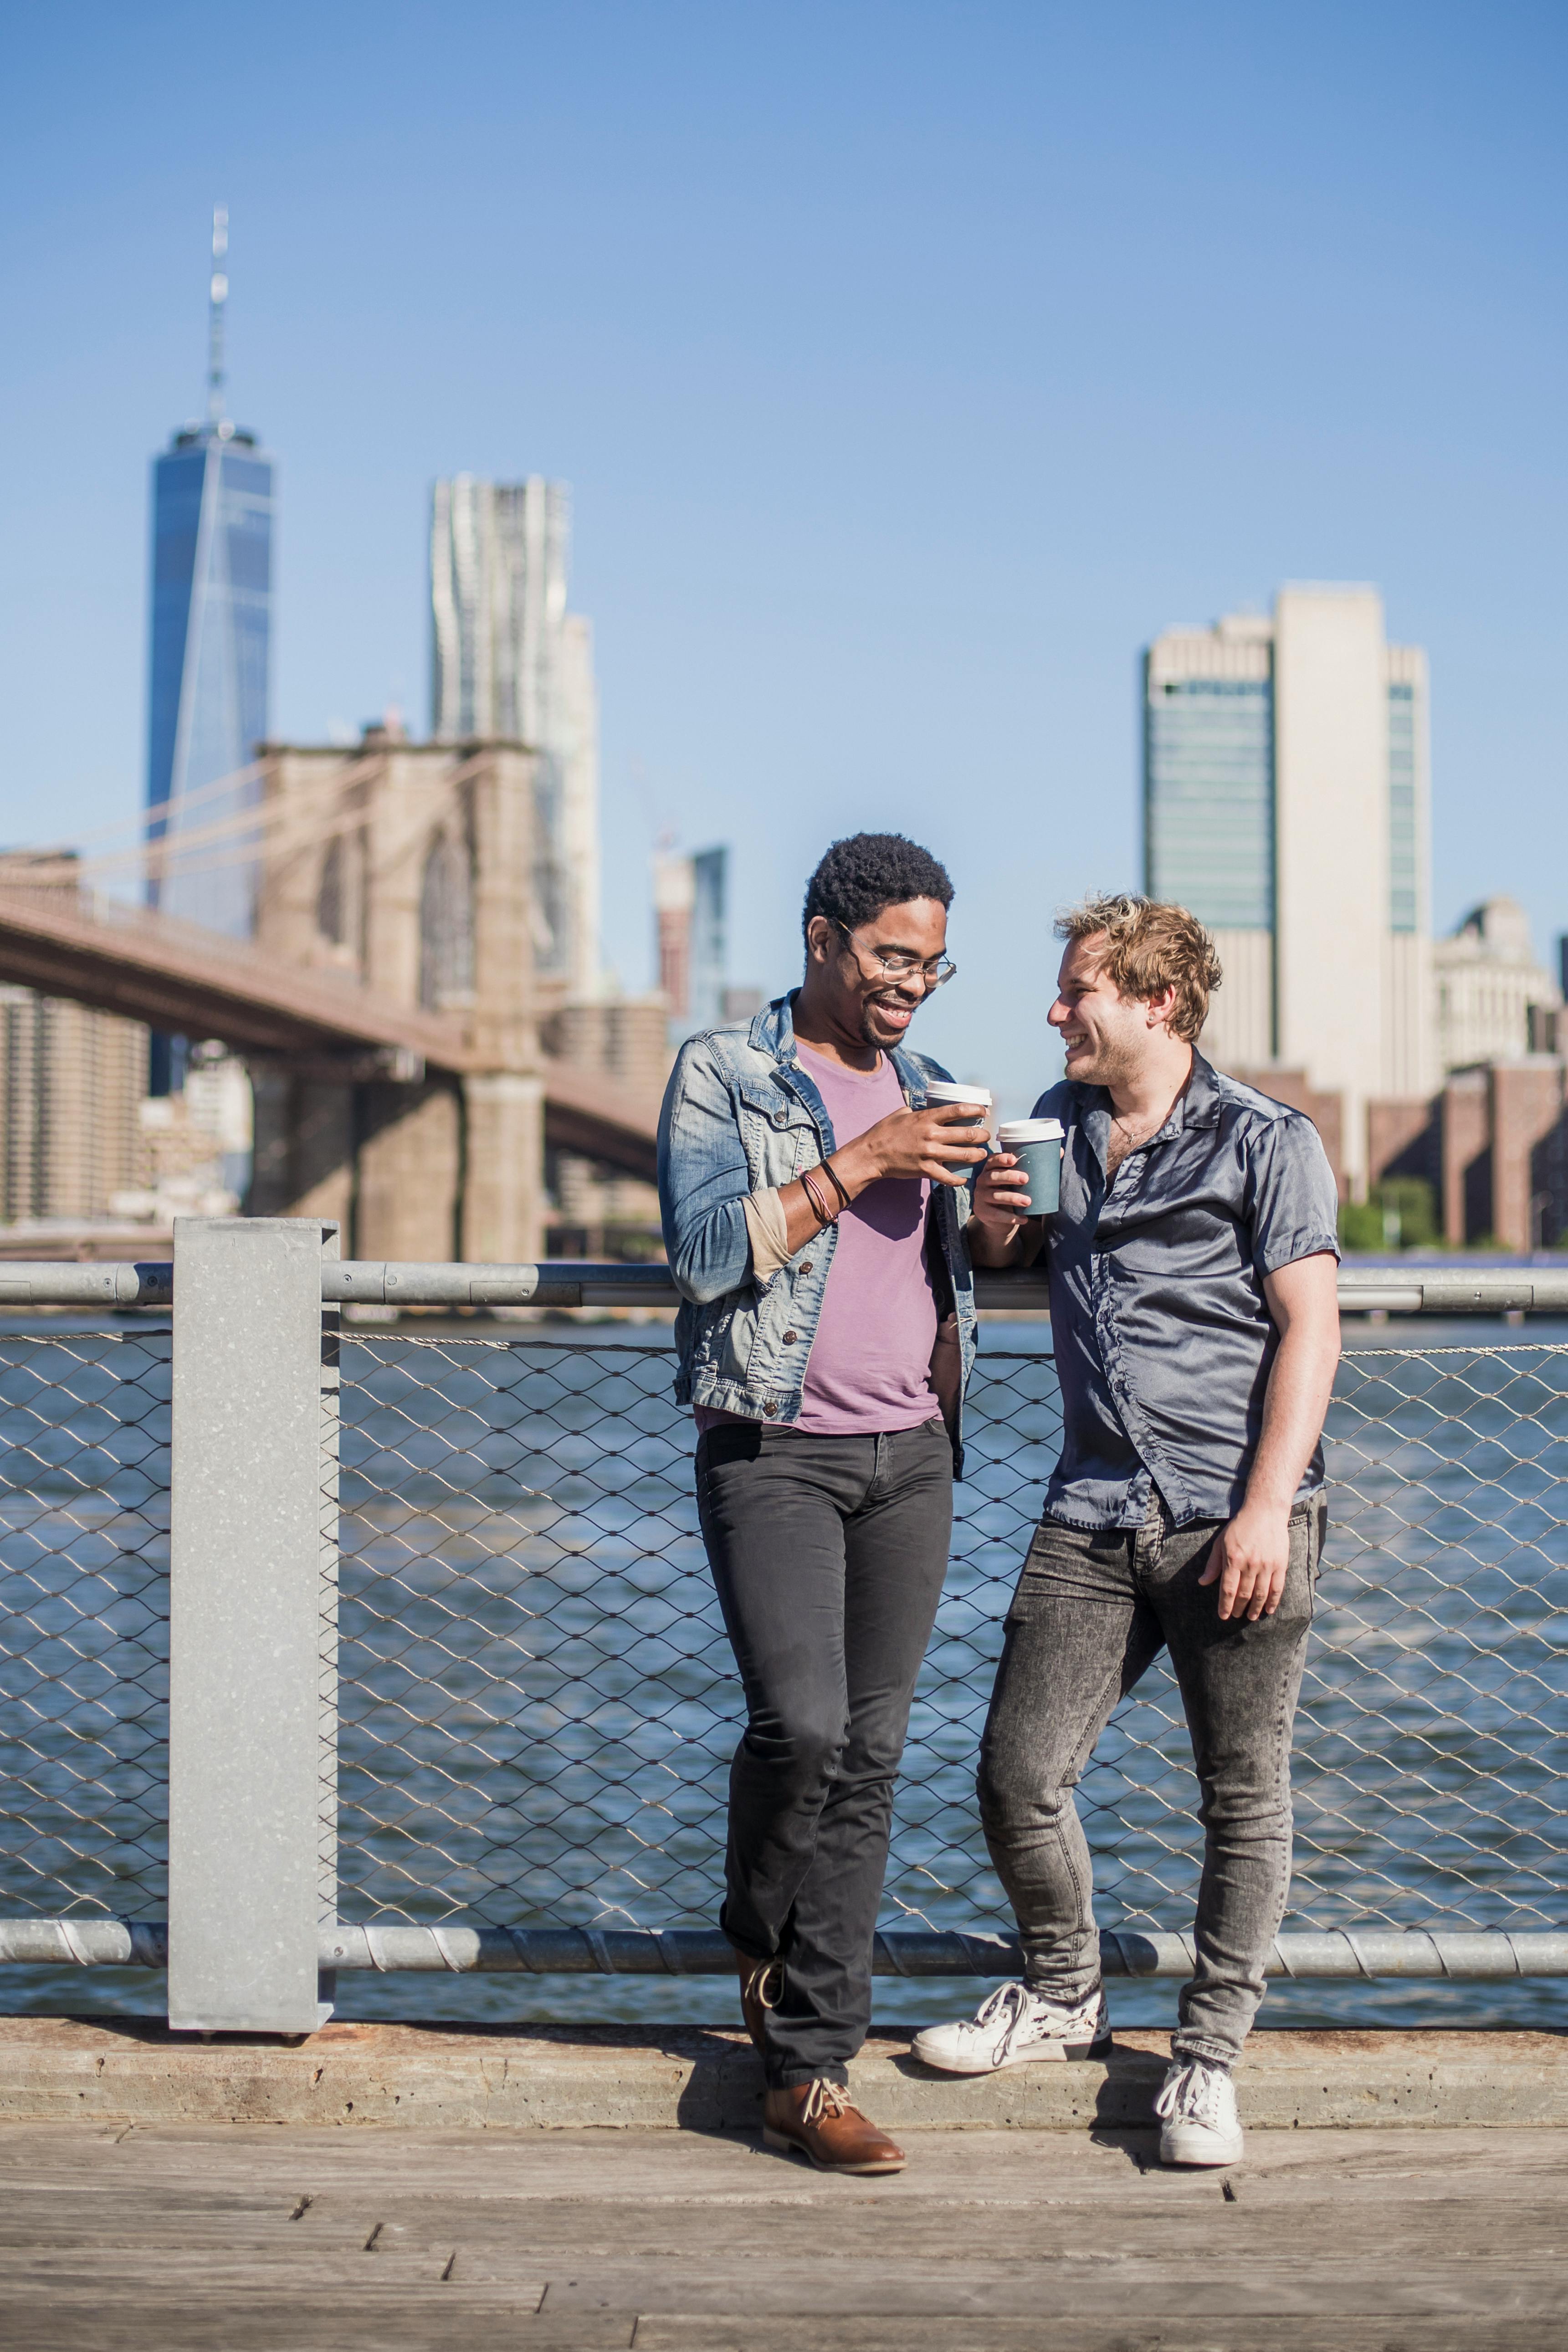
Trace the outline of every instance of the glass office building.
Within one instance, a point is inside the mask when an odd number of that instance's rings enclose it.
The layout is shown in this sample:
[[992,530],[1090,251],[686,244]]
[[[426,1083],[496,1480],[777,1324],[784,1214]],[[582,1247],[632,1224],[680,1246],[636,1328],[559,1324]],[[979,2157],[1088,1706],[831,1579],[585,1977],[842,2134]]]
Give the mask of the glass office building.
[[237,938],[250,935],[254,921],[254,840],[244,817],[260,793],[254,768],[257,747],[268,736],[274,467],[250,435],[222,422],[180,431],[153,467],[151,657],[147,790],[151,903],[162,910]]
[[1274,810],[1272,686],[1268,678],[1152,677],[1145,698],[1145,867],[1149,895],[1185,906],[1211,929],[1272,929],[1274,918]]
[[1213,933],[1225,978],[1211,1004],[1203,1044],[1211,1059],[1229,1070],[1288,1067],[1343,1099],[1343,1168],[1353,1186],[1365,1161],[1364,1106],[1376,1099],[1425,1096],[1435,1082],[1435,1018],[1431,982],[1426,660],[1419,649],[1387,643],[1380,596],[1363,583],[1290,583],[1279,591],[1272,614],[1232,614],[1209,627],[1172,627],[1151,644],[1143,661],[1144,886],[1151,896],[1187,906]]

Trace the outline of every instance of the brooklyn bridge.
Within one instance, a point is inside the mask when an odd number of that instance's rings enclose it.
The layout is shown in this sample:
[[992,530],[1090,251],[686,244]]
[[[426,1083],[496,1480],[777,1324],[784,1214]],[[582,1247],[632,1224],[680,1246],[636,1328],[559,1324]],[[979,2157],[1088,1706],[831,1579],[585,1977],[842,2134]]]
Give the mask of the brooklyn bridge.
[[578,1000],[536,969],[541,926],[536,755],[520,744],[414,745],[371,729],[353,749],[263,747],[254,769],[201,820],[142,854],[152,900],[169,865],[239,867],[254,909],[253,936],[240,940],[94,889],[92,861],[43,855],[0,860],[0,979],[195,1040],[218,1040],[248,1066],[256,1110],[251,1214],[337,1218],[355,1255],[522,1262],[542,1255],[545,1148],[574,1153],[640,1179],[652,1177],[665,1022],[658,1001]]

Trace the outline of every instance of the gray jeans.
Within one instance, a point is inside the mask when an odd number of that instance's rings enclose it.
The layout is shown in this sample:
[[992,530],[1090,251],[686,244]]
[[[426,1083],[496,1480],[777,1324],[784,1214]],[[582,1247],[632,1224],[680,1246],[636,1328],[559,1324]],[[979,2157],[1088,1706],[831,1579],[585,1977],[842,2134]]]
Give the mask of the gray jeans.
[[988,1847],[1018,1920],[1028,1982],[1053,2000],[1076,2003],[1097,1989],[1100,1975],[1089,1854],[1072,1793],[1113,1708],[1166,1647],[1184,1700],[1200,1790],[1205,1851],[1195,1919],[1196,1973],[1181,1992],[1174,2053],[1229,2063],[1238,2055],[1264,1992],[1264,1965],[1284,1912],[1291,1864],[1290,1745],[1326,1513],[1321,1495],[1291,1512],[1288,1578],[1279,1612],[1253,1622],[1218,1619],[1216,1586],[1197,1583],[1219,1522],[1174,1528],[1156,1492],[1142,1529],[1082,1530],[1045,1518],[1033,1539],[1006,1622],[1005,1641],[983,1743],[979,1797]]

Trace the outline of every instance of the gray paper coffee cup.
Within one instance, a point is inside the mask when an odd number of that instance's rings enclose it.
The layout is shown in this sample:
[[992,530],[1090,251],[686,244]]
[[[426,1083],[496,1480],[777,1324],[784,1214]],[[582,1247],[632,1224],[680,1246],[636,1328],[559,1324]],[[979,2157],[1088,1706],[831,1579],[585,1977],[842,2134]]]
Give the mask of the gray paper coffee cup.
[[1033,1118],[1002,1123],[995,1134],[999,1150],[1013,1154],[1018,1164],[1016,1172],[1024,1179],[1029,1192],[1029,1215],[1054,1214],[1059,1207],[1060,1168],[1064,1131],[1061,1123],[1052,1118]]

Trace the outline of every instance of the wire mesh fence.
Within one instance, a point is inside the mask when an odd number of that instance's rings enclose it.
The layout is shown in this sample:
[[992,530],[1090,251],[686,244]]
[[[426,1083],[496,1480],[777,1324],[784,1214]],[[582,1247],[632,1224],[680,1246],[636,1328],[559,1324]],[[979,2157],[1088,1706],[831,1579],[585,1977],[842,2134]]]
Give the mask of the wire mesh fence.
[[[345,1921],[664,1927],[710,1923],[721,1866],[725,1780],[742,1703],[695,1526],[689,1416],[672,1403],[667,1347],[345,1333],[342,1349],[339,1873]],[[1296,1871],[1289,1926],[1561,1927],[1568,1913],[1568,1348],[1385,1348],[1346,1356],[1329,1425],[1332,1519],[1295,1745]],[[169,1335],[130,1331],[0,1338],[0,1900],[14,1916],[163,1915]],[[883,1924],[981,1928],[1005,1920],[973,1809],[973,1762],[1008,1597],[1059,1439],[1058,1398],[1047,1352],[1004,1344],[982,1355],[949,1583],[917,1696],[899,1803]],[[1173,1683],[1158,1665],[1116,1716],[1079,1792],[1095,1858],[1101,1925],[1182,1928],[1190,1922],[1200,1853],[1189,1747]]]
[[[670,1402],[664,1350],[397,1339],[345,1344],[340,1871],[345,1919],[666,1927],[710,1918],[721,1865],[725,1780],[741,1722],[740,1693],[703,1561],[691,1489],[689,1418]],[[1329,1429],[1334,1516],[1297,1731],[1294,1926],[1556,1927],[1568,1916],[1568,1349],[1384,1350],[1345,1358]],[[949,1581],[913,1708],[884,1907],[886,1927],[983,1927],[1005,1918],[973,1811],[973,1764],[1007,1602],[1059,1439],[1059,1400],[1047,1353],[991,1349],[981,1358]],[[1173,1683],[1162,1664],[1118,1712],[1081,1788],[1103,1926],[1184,1927],[1191,1918],[1201,1852],[1189,1745]]]
[[170,1344],[168,1330],[14,1334],[0,1339],[0,1907],[15,1916],[117,1915],[161,1918],[166,1912]]

